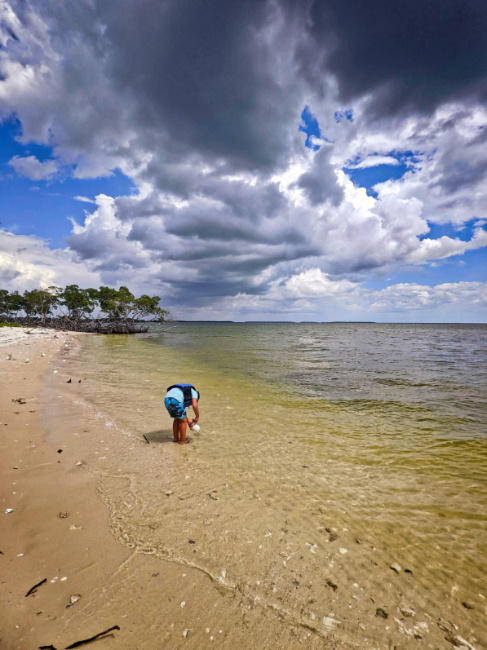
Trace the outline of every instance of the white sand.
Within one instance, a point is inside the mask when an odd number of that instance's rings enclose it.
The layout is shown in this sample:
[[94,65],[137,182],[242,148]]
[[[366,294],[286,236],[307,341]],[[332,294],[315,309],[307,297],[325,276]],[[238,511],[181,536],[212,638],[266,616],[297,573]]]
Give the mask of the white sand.
[[38,340],[42,338],[53,337],[57,335],[56,330],[44,328],[11,327],[0,327],[0,347],[11,345],[26,339],[33,340]]

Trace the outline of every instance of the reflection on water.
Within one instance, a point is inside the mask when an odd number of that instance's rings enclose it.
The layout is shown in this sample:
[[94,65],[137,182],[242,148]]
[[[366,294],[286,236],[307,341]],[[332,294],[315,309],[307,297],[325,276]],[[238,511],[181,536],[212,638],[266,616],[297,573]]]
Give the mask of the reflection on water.
[[[485,561],[487,448],[485,400],[487,327],[481,326],[385,325],[273,325],[166,324],[141,337],[89,337],[75,363],[80,375],[89,378],[79,388],[76,404],[93,437],[93,455],[88,461],[100,480],[103,496],[110,508],[114,532],[122,542],[139,550],[203,569],[223,589],[255,606],[271,607],[323,634],[332,629],[367,648],[364,640],[400,639],[403,648],[422,640],[439,643],[459,625],[462,637],[476,640],[476,648],[487,638]],[[163,408],[165,387],[177,381],[193,382],[201,391],[201,435],[184,450],[171,443],[171,422]],[[110,453],[99,459],[104,444],[109,444]],[[389,615],[387,619],[376,613],[379,607]],[[152,444],[143,443],[144,433]]]

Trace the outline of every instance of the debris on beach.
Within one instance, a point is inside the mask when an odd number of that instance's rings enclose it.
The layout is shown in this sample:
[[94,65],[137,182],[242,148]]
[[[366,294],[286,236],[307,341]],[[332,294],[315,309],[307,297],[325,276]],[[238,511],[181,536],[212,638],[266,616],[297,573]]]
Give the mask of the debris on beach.
[[58,449],[57,452],[57,453],[61,453],[64,451],[62,449]]
[[386,619],[390,616],[389,615],[383,608],[380,607],[376,609],[376,617],[380,617]]
[[18,398],[16,398],[12,399],[12,402],[20,404],[26,404],[26,398],[20,397]]
[[329,630],[332,630],[336,625],[340,624],[340,621],[331,616],[326,616],[322,618],[322,622],[325,627]]
[[83,597],[79,594],[75,594],[70,596],[70,601],[66,608],[70,608],[71,607]]
[[13,510],[12,508],[8,508],[5,510],[5,514],[9,514],[14,511]]
[[401,572],[401,568],[399,564],[397,563],[393,563],[390,567],[393,571],[399,574]]
[[190,631],[192,630],[188,628],[183,631],[183,638],[187,638],[189,631]]
[[72,383],[72,379],[71,378],[65,383],[69,383],[67,384]]
[[25,597],[27,597],[33,594],[38,590],[36,589],[48,581],[47,580],[46,578],[45,578],[35,585],[26,593]]
[[145,434],[143,434],[143,437],[147,444],[149,444],[149,441]]
[[326,579],[326,585],[333,589],[333,591],[336,591],[338,588],[338,586],[329,579]]
[[[115,630],[120,630],[120,626],[116,625],[92,637],[78,641],[77,641],[70,645],[66,647],[66,650],[70,650],[78,647],[82,645],[88,644],[97,639],[102,638],[108,638],[108,636],[113,636],[113,634],[109,634]],[[51,645],[52,646],[43,646],[39,648],[39,650],[44,649],[50,649],[55,648]]]
[[12,354],[8,354],[6,357],[6,360],[12,360]]
[[67,512],[59,512],[57,516],[58,518],[63,519],[69,517],[69,513]]

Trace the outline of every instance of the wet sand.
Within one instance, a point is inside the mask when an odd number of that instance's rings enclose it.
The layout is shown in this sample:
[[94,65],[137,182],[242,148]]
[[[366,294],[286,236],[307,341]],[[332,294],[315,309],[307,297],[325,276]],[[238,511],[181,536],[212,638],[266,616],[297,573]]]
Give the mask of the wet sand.
[[[282,611],[254,603],[199,569],[156,557],[120,544],[113,534],[106,507],[99,494],[96,478],[84,464],[83,422],[66,420],[66,431],[55,438],[43,429],[44,424],[39,415],[41,411],[56,411],[56,403],[44,403],[41,397],[45,375],[55,374],[63,384],[72,379],[73,388],[79,378],[70,376],[69,351],[78,345],[84,335],[35,331],[30,335],[18,330],[0,331],[0,506],[0,564],[1,568],[0,601],[2,612],[0,627],[0,649],[21,650],[46,646],[61,649],[110,629],[110,633],[94,641],[90,647],[126,649],[187,648],[356,648],[361,646],[321,632],[311,624],[296,623]],[[186,533],[183,520],[180,531],[181,539],[191,545]]]

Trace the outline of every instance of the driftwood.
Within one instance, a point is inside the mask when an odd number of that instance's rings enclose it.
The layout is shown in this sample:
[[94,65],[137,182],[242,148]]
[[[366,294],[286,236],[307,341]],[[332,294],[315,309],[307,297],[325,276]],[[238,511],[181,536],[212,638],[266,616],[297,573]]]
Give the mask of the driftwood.
[[[66,650],[70,650],[79,646],[90,643],[95,640],[102,637],[105,638],[111,632],[115,630],[120,630],[120,626],[116,625],[90,638],[78,641],[66,647]],[[112,636],[114,635],[109,635]]]
[[38,587],[47,582],[47,579],[44,579],[38,583],[31,588],[27,593],[25,596],[26,597],[36,592]]
[[[113,637],[113,634],[109,634],[115,630],[120,630],[120,626],[116,625],[90,638],[78,641],[68,646],[67,646],[65,650],[70,650],[92,642],[98,639],[105,638]],[[55,646],[51,645],[46,646],[40,646],[38,650],[57,650]]]

